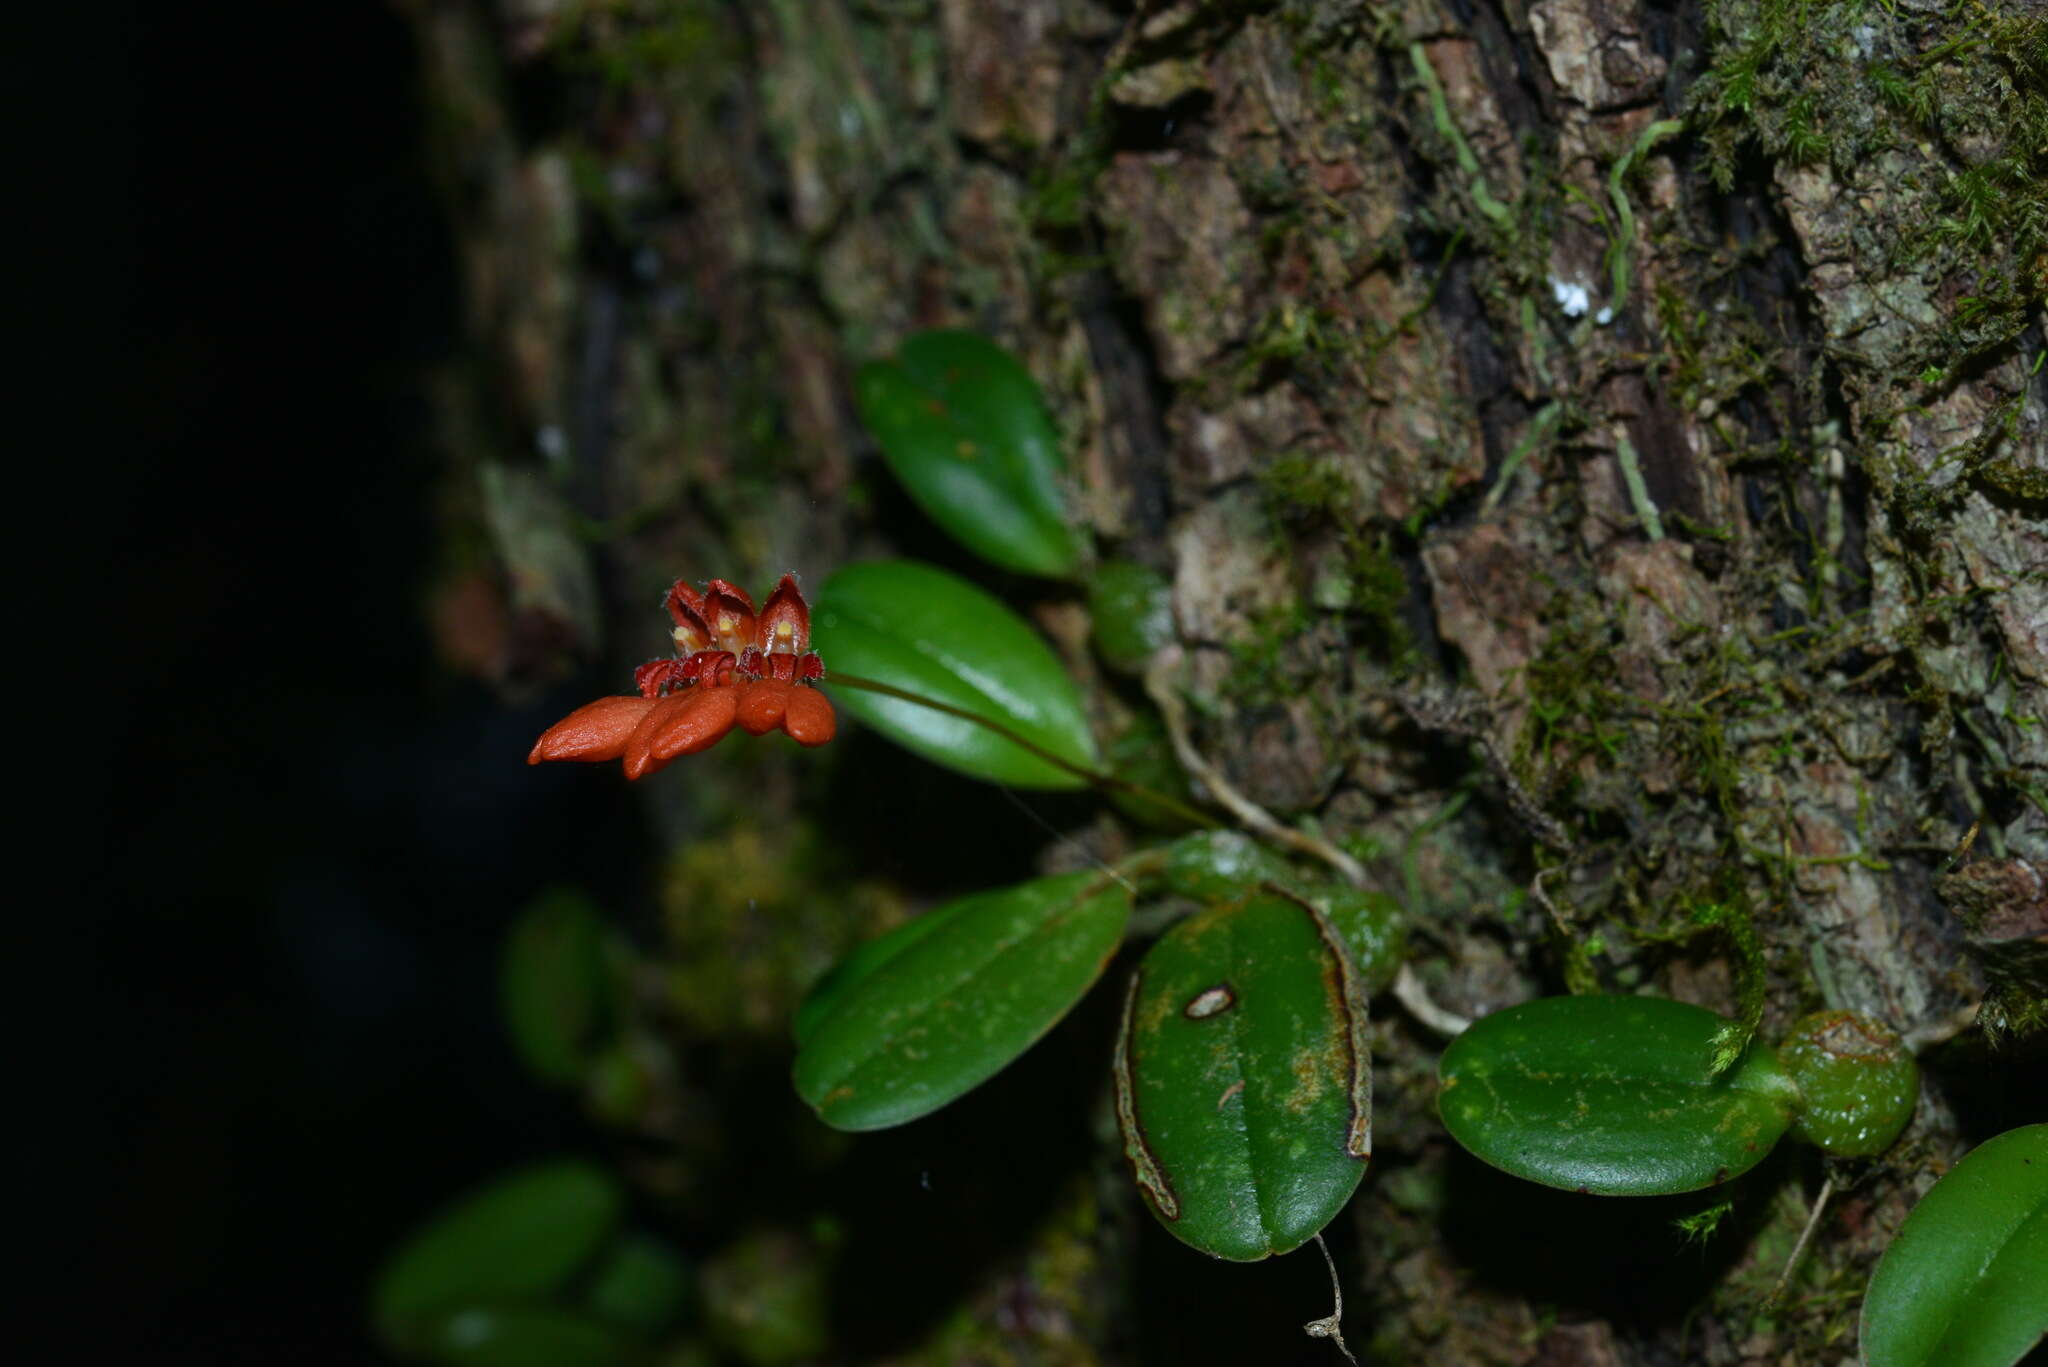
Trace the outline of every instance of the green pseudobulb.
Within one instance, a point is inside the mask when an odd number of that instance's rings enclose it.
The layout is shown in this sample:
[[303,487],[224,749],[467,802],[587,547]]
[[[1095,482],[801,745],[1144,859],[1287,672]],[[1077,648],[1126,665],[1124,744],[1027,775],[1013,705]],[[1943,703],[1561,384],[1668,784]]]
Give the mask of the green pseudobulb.
[[1171,607],[1171,587],[1161,573],[1130,561],[1111,561],[1099,566],[1089,578],[1088,603],[1094,642],[1104,661],[1121,673],[1141,673],[1153,652],[1173,639],[1174,629]]
[[1796,1022],[1779,1047],[1780,1058],[1799,1089],[1801,1101],[1794,1119],[1792,1132],[1838,1158],[1875,1155],[1892,1145],[1909,1120],[1917,1102],[1919,1083],[1917,1064],[1897,1034],[1871,1018],[1845,1009],[1813,1013]]

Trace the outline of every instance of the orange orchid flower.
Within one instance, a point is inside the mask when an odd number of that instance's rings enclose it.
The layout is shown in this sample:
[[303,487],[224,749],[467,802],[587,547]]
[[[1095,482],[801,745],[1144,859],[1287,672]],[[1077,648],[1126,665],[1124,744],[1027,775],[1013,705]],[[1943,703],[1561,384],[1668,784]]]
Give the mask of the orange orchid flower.
[[814,747],[830,741],[837,730],[831,701],[810,685],[824,676],[822,662],[809,648],[809,612],[793,573],[784,575],[759,612],[745,592],[724,580],[709,580],[701,593],[679,579],[665,597],[677,654],[640,665],[634,673],[639,694],[601,698],[574,711],[543,733],[528,756],[529,764],[560,760],[599,762],[621,759],[629,781],[654,772],[681,756],[711,748],[736,725],[755,736],[779,728],[801,744]]

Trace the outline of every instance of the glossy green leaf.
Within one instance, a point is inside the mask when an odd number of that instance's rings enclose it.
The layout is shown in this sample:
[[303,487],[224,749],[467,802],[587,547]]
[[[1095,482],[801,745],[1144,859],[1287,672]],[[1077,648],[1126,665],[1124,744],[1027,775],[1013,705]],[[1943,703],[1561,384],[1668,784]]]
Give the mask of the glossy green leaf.
[[507,934],[501,962],[501,1000],[508,1032],[518,1055],[532,1073],[544,1081],[566,1085],[580,1081],[594,1053],[615,1026],[614,984],[607,958],[607,926],[587,898],[571,890],[556,890],[544,895],[520,914]]
[[2034,1124],[2003,1133],[1976,1148],[1930,1189],[1904,1221],[1872,1276],[1862,1313],[1861,1346],[1866,1367],[2010,1367],[2048,1334],[2048,1124]]
[[1439,1109],[1451,1136],[1477,1157],[1514,1175],[1555,1187],[1607,1195],[1644,1195],[1690,1191],[1726,1181],[1762,1160],[1790,1124],[1796,1093],[1773,1051],[1755,1044],[1736,1066],[1716,1075],[1710,1065],[1716,1033],[1726,1022],[1709,1010],[1669,1000],[1626,996],[1573,996],[1540,999],[1484,1017],[1452,1041],[1441,1059]]
[[[882,561],[849,566],[827,580],[812,612],[812,640],[828,671],[862,676],[941,701],[1002,725],[1055,755],[1091,769],[1099,767],[1094,741],[1076,685],[1042,638],[992,595],[942,570],[909,561]],[[1078,788],[1087,782],[970,720],[882,694],[845,687],[832,690],[839,707],[917,753],[977,778],[1019,787]]]
[[1154,652],[1174,638],[1170,585],[1161,573],[1130,561],[1111,561],[1098,566],[1088,577],[1088,606],[1096,649],[1108,665],[1127,673],[1140,673]]
[[1336,932],[1308,903],[1272,895],[1260,895],[1183,921],[1153,946],[1130,983],[1116,1055],[1117,1111],[1128,1161],[1150,1207],[1172,1233],[1202,1253],[1249,1262],[1295,1249],[1321,1229],[1347,1202],[1363,1176],[1370,1145],[1370,1068],[1363,1003]]
[[590,1316],[549,1306],[514,1304],[469,1306],[434,1316],[411,1346],[409,1352],[442,1367],[629,1367],[653,1361],[651,1351],[635,1336]]
[[857,985],[886,964],[948,923],[969,902],[959,901],[926,912],[853,949],[818,980],[794,1013],[791,1030],[796,1044],[801,1048],[816,1032],[817,1028]]
[[379,1276],[373,1298],[375,1319],[381,1331],[395,1343],[415,1343],[429,1317],[471,1307],[544,1297],[559,1290],[596,1255],[617,1229],[624,1198],[614,1178],[602,1169],[580,1161],[564,1161],[522,1169],[462,1199],[421,1230],[392,1257]]
[[983,1082],[1022,1053],[1064,1015],[1094,982],[1120,943],[1130,908],[1128,892],[1113,879],[1092,871],[1042,879],[969,897],[942,910],[944,922],[858,980],[820,1022],[798,1053],[793,1074],[797,1090],[827,1124],[846,1130],[868,1130],[904,1123],[934,1111]]
[[1032,377],[1015,358],[978,333],[948,330],[919,333],[905,342],[898,357],[862,367],[854,389],[861,416],[900,482],[924,511],[964,545],[992,563],[1021,572],[1056,577],[1071,575],[1080,561],[1081,542],[1066,520],[1060,488],[1064,467],[1058,438]]
[[591,1313],[610,1323],[652,1338],[675,1322],[688,1301],[691,1282],[689,1266],[667,1245],[651,1236],[631,1234],[615,1242],[602,1258],[591,1277],[584,1301]]

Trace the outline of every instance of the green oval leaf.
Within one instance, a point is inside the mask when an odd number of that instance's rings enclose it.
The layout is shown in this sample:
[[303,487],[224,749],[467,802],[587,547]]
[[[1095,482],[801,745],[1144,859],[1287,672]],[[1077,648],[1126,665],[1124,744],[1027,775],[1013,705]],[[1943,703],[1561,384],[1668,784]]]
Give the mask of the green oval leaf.
[[1099,873],[1076,873],[980,893],[942,909],[943,923],[854,983],[799,1050],[794,1069],[795,1087],[826,1123],[843,1130],[867,1130],[901,1124],[930,1113],[983,1082],[1026,1050],[1068,1011],[1094,982],[1121,941],[1131,902],[1125,888]]
[[1337,933],[1312,906],[1288,897],[1262,895],[1185,920],[1154,945],[1131,980],[1116,1055],[1118,1116],[1128,1159],[1149,1206],[1173,1234],[1200,1251],[1239,1262],[1292,1251],[1319,1231],[1347,1202],[1364,1174],[1370,1141],[1370,1067],[1363,1006]]
[[614,1028],[616,1000],[607,954],[607,927],[595,908],[580,894],[566,889],[548,892],[522,912],[508,931],[501,960],[500,993],[506,1026],[516,1052],[531,1072],[543,1081],[565,1085],[581,1080],[595,1051]]
[[897,359],[868,364],[856,376],[855,393],[860,413],[895,475],[922,509],[961,543],[997,566],[1057,578],[1071,575],[1079,563],[1082,546],[1064,515],[1060,487],[1064,467],[1058,438],[1032,377],[1016,359],[986,338],[967,330],[921,332],[905,342]]
[[[812,613],[812,641],[828,670],[860,676],[938,700],[1004,726],[1053,754],[1090,769],[1099,768],[1094,740],[1075,684],[1042,638],[997,599],[951,574],[913,561],[882,561],[845,567],[826,582]],[[883,694],[842,687],[832,693],[843,709],[914,752],[974,777],[1018,787],[1077,789],[1086,781],[967,719]]]
[[1589,995],[1539,999],[1484,1017],[1453,1040],[1440,1061],[1439,1111],[1451,1135],[1475,1156],[1516,1176],[1559,1188],[1606,1195],[1640,1195],[1685,1192],[1724,1182],[1762,1160],[1790,1124],[1796,1094],[1772,1050],[1755,1044],[1737,1065],[1716,1075],[1710,1064],[1722,1018],[1700,1007],[1657,998]]
[[817,1028],[860,982],[943,926],[969,903],[961,901],[930,910],[855,948],[824,974],[809,992],[792,1017],[792,1035],[800,1049],[816,1033]]
[[544,1305],[503,1304],[466,1307],[435,1316],[410,1351],[429,1361],[447,1367],[627,1367],[652,1360],[648,1348],[637,1339],[610,1325],[584,1315]]
[[2010,1367],[2048,1334],[2048,1124],[2034,1124],[2003,1133],[1974,1149],[1933,1186],[1909,1214],[1874,1272],[1862,1312],[1861,1343],[1866,1367]]
[[396,1344],[416,1344],[432,1316],[480,1305],[543,1297],[557,1291],[591,1260],[617,1228],[624,1198],[615,1180],[605,1171],[582,1161],[565,1161],[523,1169],[458,1201],[403,1245],[382,1270],[373,1295],[374,1317],[381,1331]]

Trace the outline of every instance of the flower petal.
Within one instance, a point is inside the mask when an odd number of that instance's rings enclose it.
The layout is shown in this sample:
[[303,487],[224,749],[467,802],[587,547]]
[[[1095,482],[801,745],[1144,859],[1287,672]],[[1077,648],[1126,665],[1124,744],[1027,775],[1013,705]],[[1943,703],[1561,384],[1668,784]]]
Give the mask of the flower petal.
[[714,579],[707,583],[705,620],[709,623],[717,649],[731,652],[736,656],[748,647],[758,644],[756,614],[751,598],[735,586],[724,580]]
[[684,660],[673,657],[648,661],[635,668],[634,675],[636,687],[643,698],[651,700],[659,697],[671,685],[686,681]]
[[829,742],[836,733],[836,713],[830,701],[822,692],[810,687],[792,687],[781,719],[784,731],[801,744],[807,746],[817,746]]
[[756,615],[756,608],[750,595],[731,582],[721,579],[712,579],[707,582],[704,592],[707,603],[720,595],[735,600],[751,616]]
[[785,574],[769,597],[760,615],[757,633],[761,649],[770,656],[782,655],[800,656],[809,648],[809,610],[793,574]]
[[793,687],[790,683],[772,677],[743,682],[738,689],[737,721],[739,726],[750,734],[759,736],[781,725]]
[[544,732],[529,753],[529,765],[549,761],[607,761],[621,756],[632,733],[656,704],[653,699],[639,696],[603,697],[576,710]]
[[671,634],[680,654],[687,655],[709,648],[713,640],[709,622],[710,613],[704,598],[685,581],[678,580],[671,587],[664,603],[676,624]]

